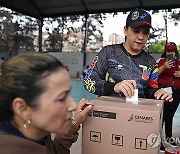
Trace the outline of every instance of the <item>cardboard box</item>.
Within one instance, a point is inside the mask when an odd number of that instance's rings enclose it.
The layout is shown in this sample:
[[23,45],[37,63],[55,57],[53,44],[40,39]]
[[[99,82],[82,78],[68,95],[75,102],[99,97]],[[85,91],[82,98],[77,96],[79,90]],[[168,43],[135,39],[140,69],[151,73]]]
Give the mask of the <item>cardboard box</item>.
[[162,121],[163,101],[151,99],[139,99],[139,104],[137,105],[127,102],[121,98],[104,96],[97,99],[93,100],[94,104],[93,110],[86,119],[83,124],[82,133],[82,150],[83,154],[159,154],[159,145]]

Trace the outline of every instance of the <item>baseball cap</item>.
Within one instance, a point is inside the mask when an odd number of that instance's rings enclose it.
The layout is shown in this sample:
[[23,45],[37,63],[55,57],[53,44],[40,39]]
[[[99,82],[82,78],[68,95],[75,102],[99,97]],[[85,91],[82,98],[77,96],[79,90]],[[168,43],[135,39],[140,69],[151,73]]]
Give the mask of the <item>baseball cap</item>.
[[166,43],[166,44],[164,48],[165,51],[167,52],[172,51],[176,51],[177,49],[177,47],[175,43],[173,42],[170,42]]
[[138,8],[137,8],[133,10],[132,10],[127,17],[126,22],[126,26],[130,26],[132,28],[136,28],[141,26],[145,26],[143,25],[151,27],[153,30],[153,27],[151,25],[151,15],[149,13],[142,9]]

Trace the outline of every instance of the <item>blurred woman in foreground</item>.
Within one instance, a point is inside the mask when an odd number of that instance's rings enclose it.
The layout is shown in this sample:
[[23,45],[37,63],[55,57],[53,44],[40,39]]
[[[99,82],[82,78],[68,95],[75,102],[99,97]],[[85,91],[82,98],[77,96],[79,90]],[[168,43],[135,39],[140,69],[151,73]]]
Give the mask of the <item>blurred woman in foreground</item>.
[[[83,122],[88,113],[92,109],[92,104],[83,98],[77,107],[73,99],[70,95],[71,88],[70,77],[68,72],[60,61],[53,57],[47,54],[37,53],[30,53],[28,54],[18,55],[5,62],[2,67],[2,73],[0,76],[0,153],[7,154],[11,153],[24,154],[36,153],[37,154],[66,154],[70,153],[69,149],[73,142],[77,141],[78,135],[79,125]],[[55,139],[51,141],[51,133],[56,133]],[[75,111],[74,117],[72,121],[73,111]]]

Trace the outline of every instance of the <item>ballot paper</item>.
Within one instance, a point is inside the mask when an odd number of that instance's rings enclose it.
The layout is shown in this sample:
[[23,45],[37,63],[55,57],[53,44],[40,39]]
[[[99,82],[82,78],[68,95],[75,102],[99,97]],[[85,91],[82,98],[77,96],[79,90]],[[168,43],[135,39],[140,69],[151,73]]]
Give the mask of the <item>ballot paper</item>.
[[167,87],[163,89],[169,94],[172,94],[172,88],[171,87]]
[[138,104],[138,89],[134,89],[134,95],[131,97],[126,97],[126,102],[130,102],[134,104]]

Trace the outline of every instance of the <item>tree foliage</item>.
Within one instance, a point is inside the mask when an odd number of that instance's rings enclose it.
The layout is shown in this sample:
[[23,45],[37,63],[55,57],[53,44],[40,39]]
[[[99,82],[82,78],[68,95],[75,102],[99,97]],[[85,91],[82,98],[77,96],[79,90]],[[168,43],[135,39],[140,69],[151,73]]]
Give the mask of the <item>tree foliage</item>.
[[170,14],[170,19],[173,21],[175,26],[177,26],[180,20],[180,10],[178,11],[172,11],[171,16]]
[[[78,15],[76,16],[68,16],[60,17],[52,19],[46,19],[45,21],[45,25],[50,25],[48,26],[50,27],[46,26],[46,30],[47,30],[49,35],[47,39],[50,43],[50,47],[49,47],[48,51],[52,51],[57,52],[57,51],[62,52],[63,46],[68,45],[70,49],[71,49],[77,52],[82,52],[83,48],[83,44],[85,32],[85,16]],[[102,42],[103,38],[102,37],[102,29],[103,25],[102,20],[106,18],[104,14],[94,14],[96,15],[91,15],[88,19],[88,45],[95,44],[93,43],[100,41]]]
[[[38,32],[38,20],[27,16],[24,16],[11,10],[0,7],[0,40],[6,45],[5,51],[32,51],[37,50],[38,46],[38,38],[37,40]],[[46,18],[44,21],[44,26],[47,33],[47,37],[45,39],[49,44],[47,51],[62,52],[63,50],[68,51],[70,50],[76,52],[83,52],[84,48],[83,47],[85,32],[85,16],[78,15],[76,16],[66,16],[55,18]],[[99,51],[100,45],[98,48],[97,43],[102,44],[103,38],[103,34],[102,30],[103,26],[103,21],[107,18],[106,14],[90,14],[88,20],[88,40],[87,45],[89,51]],[[165,28],[155,27],[151,33],[147,44],[145,48],[150,52],[159,52],[163,49],[159,45],[163,43],[163,40],[160,44],[159,40],[162,40],[165,36]],[[167,18],[173,22],[175,26],[179,24],[180,18],[180,10],[171,10],[170,16]],[[159,12],[163,10],[153,11],[153,15],[154,14]]]
[[[164,45],[166,41],[161,39],[166,38],[166,31],[165,27],[166,25],[162,28],[156,27],[150,34],[150,36],[148,42],[145,47],[145,49],[149,52],[154,52],[152,53],[156,52],[158,53],[162,52],[163,48],[163,44]],[[167,20],[168,19],[172,21],[173,23],[174,21],[174,25],[177,26],[179,21],[180,21],[180,11],[174,10],[155,10],[151,12],[153,13],[151,14],[156,14],[162,12],[160,13],[164,13],[164,17],[163,15],[164,20]],[[163,41],[158,41],[161,40]],[[171,15],[168,15],[169,14]]]
[[13,39],[14,29],[14,25],[12,21],[13,16],[12,16],[10,12],[2,9],[0,7],[0,37],[2,42],[3,40],[5,48],[7,52],[11,50],[12,50],[13,46],[13,42],[14,44]]
[[34,51],[34,40],[35,36],[32,32],[37,31],[37,20],[27,16],[23,16],[20,14],[5,8],[1,7],[0,8],[0,33],[1,41],[5,43],[5,52],[8,52],[10,57],[14,55],[18,54],[18,51]]
[[[164,51],[164,47],[166,43],[166,40],[159,40],[157,41],[153,44],[149,46],[149,52],[154,53],[163,53]],[[180,45],[177,45],[178,50],[180,53]]]
[[150,34],[148,41],[146,45],[146,50],[147,48],[150,53],[151,51],[150,50],[150,46],[151,46],[159,40],[163,38],[164,36],[165,38],[165,28],[154,28],[152,32]]
[[[15,46],[15,50],[24,51],[35,51],[35,46],[36,48],[37,44],[38,43],[34,44],[34,40],[37,39],[37,35],[34,33],[37,31],[38,27],[38,20],[35,19],[27,16],[21,17],[21,15],[17,14],[16,14],[17,19],[15,23],[15,32],[14,36]],[[36,49],[37,51],[37,48]]]
[[165,40],[159,40],[157,41],[153,44],[149,46],[149,52],[154,53],[162,53],[164,50],[164,46],[166,42]]

